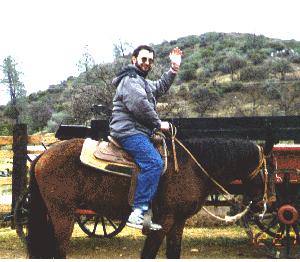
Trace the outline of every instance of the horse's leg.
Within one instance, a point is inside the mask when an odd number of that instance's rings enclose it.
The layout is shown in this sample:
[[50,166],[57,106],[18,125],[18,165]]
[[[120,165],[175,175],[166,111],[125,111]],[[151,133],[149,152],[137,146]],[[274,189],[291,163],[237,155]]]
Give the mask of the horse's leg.
[[73,229],[74,225],[74,216],[70,214],[66,214],[66,212],[57,212],[57,211],[53,214],[51,214],[51,219],[53,226],[55,238],[57,242],[57,245],[54,254],[54,258],[66,258],[66,254],[69,244]]
[[162,219],[163,222],[159,223],[163,226],[163,229],[158,231],[151,231],[151,233],[147,235],[141,255],[141,258],[146,259],[144,258],[152,259],[156,257],[162,242],[164,238],[169,231],[172,227],[174,222],[174,220],[173,216],[165,219]]
[[146,259],[154,259],[156,256],[163,240],[166,234],[166,232],[162,230],[158,231],[153,231],[149,234],[147,236],[144,245],[143,250],[141,254],[141,258]]
[[181,250],[181,244],[183,231],[186,219],[182,220],[183,219],[179,220],[176,220],[173,226],[169,232],[168,233],[166,239],[167,237],[167,245],[166,254],[167,258],[172,259],[178,259],[180,258]]

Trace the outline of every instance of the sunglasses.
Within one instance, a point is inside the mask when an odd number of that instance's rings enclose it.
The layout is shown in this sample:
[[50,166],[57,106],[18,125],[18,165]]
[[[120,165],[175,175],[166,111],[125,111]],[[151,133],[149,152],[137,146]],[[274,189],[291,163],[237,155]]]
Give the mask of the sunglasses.
[[152,58],[142,57],[141,59],[143,63],[146,63],[148,61],[149,64],[153,64],[154,60]]

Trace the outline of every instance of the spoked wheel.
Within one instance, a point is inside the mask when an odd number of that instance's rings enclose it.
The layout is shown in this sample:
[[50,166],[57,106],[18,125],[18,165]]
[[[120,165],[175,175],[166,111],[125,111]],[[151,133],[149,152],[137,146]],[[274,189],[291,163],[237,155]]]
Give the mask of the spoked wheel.
[[[76,220],[83,231],[90,237],[100,237],[110,238],[115,236],[120,233],[126,224],[126,220],[120,220],[110,219],[109,217],[101,216],[90,210],[79,210],[81,211],[76,213]],[[28,233],[27,229],[28,221],[28,210],[30,193],[28,188],[19,198],[16,203],[14,211],[14,221],[17,233],[22,242],[26,244],[26,240]]]
[[[285,174],[282,183],[276,186],[276,202],[270,211],[261,219],[258,216],[252,217],[250,221],[244,221],[244,223],[249,229],[251,224],[255,224],[259,228],[259,232],[253,235],[253,241],[258,244],[266,245],[273,250],[272,253],[277,258],[291,258],[300,257],[300,191],[299,185],[295,184],[294,185],[289,182],[289,174]],[[270,244],[266,240],[268,235],[272,240]]]
[[14,220],[16,231],[18,235],[22,242],[26,244],[27,231],[28,217],[28,212],[29,198],[30,194],[28,188],[19,198],[16,203],[14,211]]
[[[273,212],[267,213],[261,221],[258,216],[252,217],[246,216],[242,218],[242,223],[248,236],[252,241],[252,243],[258,246],[265,247],[267,252],[271,257],[278,258],[296,258],[300,257],[300,235],[299,230],[300,226],[300,222],[299,218],[295,223],[291,224],[286,224],[281,221],[278,216],[277,212]],[[287,206],[283,206],[284,209]]]
[[[79,226],[89,237],[100,238],[111,238],[115,236],[122,231],[122,230],[126,224],[126,220],[119,220],[113,219],[97,214],[92,211],[93,212],[84,212],[86,214],[79,214],[83,212],[81,212],[77,212],[76,220],[79,225]],[[84,211],[91,211],[89,210],[81,210]]]
[[269,214],[261,221],[257,217],[254,221],[257,226],[264,232],[265,232],[273,238],[273,245],[278,248],[277,253],[279,252],[283,254],[283,256],[287,258],[291,257],[300,256],[299,250],[300,248],[300,215],[299,217],[300,207],[299,203],[300,199],[300,190],[299,185],[296,184],[294,185],[290,183],[290,178],[289,174],[285,174],[282,183],[276,187],[276,193],[277,201],[275,204],[274,210]]

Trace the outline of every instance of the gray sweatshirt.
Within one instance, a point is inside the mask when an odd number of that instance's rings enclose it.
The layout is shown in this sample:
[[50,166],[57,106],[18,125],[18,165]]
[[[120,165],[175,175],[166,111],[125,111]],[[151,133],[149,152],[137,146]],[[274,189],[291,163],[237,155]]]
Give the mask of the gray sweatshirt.
[[160,128],[161,121],[156,111],[156,99],[158,98],[167,92],[173,82],[176,75],[170,70],[162,75],[160,79],[156,81],[152,81],[144,78],[141,71],[135,65],[129,65],[123,72],[123,74],[119,74],[112,82],[117,88],[113,101],[113,106],[112,115],[110,121],[110,135],[116,138],[119,138],[136,134],[142,133],[150,136],[154,128]]

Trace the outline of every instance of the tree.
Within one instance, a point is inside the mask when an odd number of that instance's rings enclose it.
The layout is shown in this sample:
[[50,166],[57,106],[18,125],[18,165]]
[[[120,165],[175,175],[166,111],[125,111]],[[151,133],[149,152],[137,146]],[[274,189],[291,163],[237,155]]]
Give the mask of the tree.
[[[123,67],[128,64],[128,57],[125,57],[132,46],[129,43],[120,41],[116,44],[114,44],[114,50],[115,60],[113,64],[110,63],[95,65],[94,60],[88,50],[87,46],[85,46],[85,50],[80,61],[78,63],[78,67],[81,72],[80,76],[74,81],[70,101],[71,102],[70,111],[71,115],[76,123],[84,123],[92,118],[96,113],[98,118],[108,118],[111,113],[113,96],[116,88],[111,83],[112,80]],[[94,107],[99,106],[104,109],[102,113],[97,110],[93,111]]]
[[50,120],[47,122],[47,126],[45,130],[48,132],[55,132],[58,128],[61,123],[67,119],[68,119],[68,115],[65,111],[61,111],[59,112],[53,113]]
[[206,112],[210,110],[214,110],[216,106],[220,99],[220,97],[215,91],[205,88],[196,88],[192,90],[191,94],[193,101],[195,104],[195,110],[200,116],[204,116]]
[[246,53],[248,50],[252,50],[254,49],[258,50],[264,47],[266,40],[266,38],[262,35],[258,35],[258,36],[254,34],[247,34],[246,37],[245,42],[241,49],[242,49],[242,51]]
[[114,46],[113,51],[115,58],[126,57],[129,53],[129,51],[133,49],[133,47],[130,43],[126,42],[124,42],[119,39],[118,43],[114,43],[113,46]]
[[248,81],[263,80],[268,78],[268,73],[269,75],[268,68],[264,66],[255,66],[251,65],[245,67],[240,70],[240,80],[243,81]]
[[88,49],[88,45],[85,45],[83,54],[82,55],[80,59],[77,64],[78,70],[80,72],[86,73],[85,74],[86,81],[88,81],[88,71],[92,69],[95,65],[95,62],[93,58]]
[[242,68],[246,65],[246,61],[245,58],[244,58],[238,54],[234,53],[230,53],[224,61],[224,62],[221,69],[224,73],[230,73],[231,75],[231,79],[233,82],[234,78],[234,75],[237,70]]
[[36,132],[41,131],[47,126],[47,122],[51,119],[52,113],[52,109],[49,104],[51,104],[49,102],[41,101],[37,101],[32,103],[31,103],[28,108],[28,112],[30,117],[29,122],[30,130],[32,132]]
[[123,59],[116,59],[115,64],[100,64],[94,67],[93,69],[88,71],[89,76],[88,83],[81,80],[82,76],[79,76],[77,80],[73,85],[72,93],[71,98],[71,111],[72,117],[76,118],[78,123],[84,123],[88,120],[92,118],[93,114],[92,109],[91,111],[93,105],[101,105],[101,107],[105,109],[102,113],[98,113],[97,117],[104,118],[108,118],[111,113],[113,96],[114,96],[116,87],[111,84],[111,81],[125,64],[123,64]]
[[[250,83],[252,84],[243,86],[242,91],[241,93],[248,97],[248,103],[250,103],[251,107],[249,107],[247,111],[249,116],[253,116],[263,114],[263,113],[260,109],[263,103],[264,96],[264,90],[263,86],[258,83]],[[247,103],[245,100],[244,105]]]
[[281,77],[280,79],[283,80],[285,80],[286,73],[294,71],[293,70],[293,69],[290,62],[285,58],[276,58],[272,63],[272,67],[274,74],[279,73]]
[[22,73],[16,70],[17,63],[14,60],[10,55],[3,60],[3,64],[1,67],[4,77],[0,81],[0,83],[5,85],[7,86],[7,90],[10,96],[10,105],[8,110],[6,111],[8,116],[16,121],[16,123],[19,123],[19,117],[21,109],[21,103],[19,102],[21,98],[26,96],[26,91],[24,85],[20,80],[20,78],[19,78]]
[[261,51],[262,50],[256,51],[258,50],[253,50],[248,53],[248,56],[251,62],[255,65],[262,64],[265,59],[267,58],[267,54]]
[[196,79],[196,76],[197,64],[193,63],[186,63],[182,65],[179,72],[179,76],[180,80],[185,81],[190,81]]
[[266,81],[264,87],[267,97],[273,100],[273,114],[277,114],[292,115],[298,115],[300,111],[299,112],[300,106],[300,82],[289,82],[283,83],[277,80],[278,81]]
[[297,114],[299,113],[300,103],[300,99],[299,101],[300,95],[300,84],[297,82],[293,83],[287,83],[287,85],[281,85],[281,94],[279,104],[279,109],[285,113],[285,115],[290,115]]

